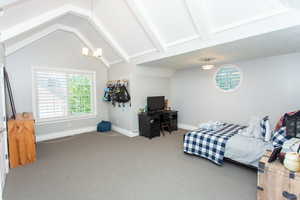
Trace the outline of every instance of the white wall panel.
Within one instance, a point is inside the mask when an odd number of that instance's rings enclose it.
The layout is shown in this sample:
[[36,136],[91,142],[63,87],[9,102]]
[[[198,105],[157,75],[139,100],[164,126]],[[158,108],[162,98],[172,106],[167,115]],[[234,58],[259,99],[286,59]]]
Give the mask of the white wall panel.
[[126,51],[130,55],[128,56],[133,56],[142,52],[148,51],[153,49],[154,47],[142,28],[138,23],[135,18],[132,14],[125,1],[121,0],[101,0],[97,1],[96,12],[96,16],[100,18],[103,24],[117,41]]
[[158,29],[161,34],[163,39],[165,43],[173,43],[179,40],[184,40],[182,39],[190,38],[197,35],[196,31],[191,21],[188,13],[182,0],[150,0],[152,1],[146,0],[139,0],[136,2],[140,3],[142,11],[145,13]]

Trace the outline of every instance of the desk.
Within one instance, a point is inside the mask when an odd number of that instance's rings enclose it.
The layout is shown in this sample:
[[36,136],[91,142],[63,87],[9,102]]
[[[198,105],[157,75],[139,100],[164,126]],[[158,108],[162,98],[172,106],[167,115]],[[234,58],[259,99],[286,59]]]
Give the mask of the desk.
[[178,130],[178,111],[166,110],[162,110],[164,111],[150,112],[145,112],[141,113],[138,115],[139,121],[139,130],[140,136],[144,136],[150,139],[154,137],[160,136],[161,126],[161,122],[166,123],[168,124],[170,128],[170,132]]

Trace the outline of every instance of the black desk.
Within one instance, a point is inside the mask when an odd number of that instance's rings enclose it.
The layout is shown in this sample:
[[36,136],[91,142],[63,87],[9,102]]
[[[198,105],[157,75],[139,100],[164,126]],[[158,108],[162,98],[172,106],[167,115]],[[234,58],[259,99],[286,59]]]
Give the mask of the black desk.
[[178,130],[178,111],[174,111],[170,110],[171,111],[165,110],[167,111],[147,112],[143,112],[138,115],[139,121],[139,130],[140,136],[144,136],[150,139],[154,137],[160,136],[161,127],[161,123],[167,123],[169,126],[169,130],[166,130],[170,132]]

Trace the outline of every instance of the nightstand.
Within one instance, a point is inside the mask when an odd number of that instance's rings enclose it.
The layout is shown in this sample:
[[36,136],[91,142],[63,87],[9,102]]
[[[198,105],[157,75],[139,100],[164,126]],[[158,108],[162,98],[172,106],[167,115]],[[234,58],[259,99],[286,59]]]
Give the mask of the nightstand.
[[257,194],[257,200],[300,200],[300,173],[291,172],[285,168],[283,164],[281,164],[278,160],[268,164],[269,157],[271,156],[271,152],[267,151],[265,155],[264,155],[259,163],[258,175]]

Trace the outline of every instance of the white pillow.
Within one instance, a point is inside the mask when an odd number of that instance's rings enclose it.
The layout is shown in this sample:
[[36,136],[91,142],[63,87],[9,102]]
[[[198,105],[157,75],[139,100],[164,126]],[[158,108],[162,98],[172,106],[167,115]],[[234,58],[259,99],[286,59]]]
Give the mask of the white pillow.
[[272,132],[270,126],[269,120],[268,119],[266,123],[265,121],[266,131],[265,138],[265,142],[270,142],[272,138]]
[[252,133],[252,136],[257,139],[264,139],[261,134],[260,125],[260,118],[255,116],[253,118],[252,116],[249,122],[249,127],[248,127]]
[[239,130],[238,134],[239,133],[241,135],[248,137],[255,137],[253,135],[253,131],[252,127],[247,127],[247,128]]

